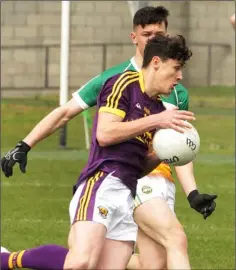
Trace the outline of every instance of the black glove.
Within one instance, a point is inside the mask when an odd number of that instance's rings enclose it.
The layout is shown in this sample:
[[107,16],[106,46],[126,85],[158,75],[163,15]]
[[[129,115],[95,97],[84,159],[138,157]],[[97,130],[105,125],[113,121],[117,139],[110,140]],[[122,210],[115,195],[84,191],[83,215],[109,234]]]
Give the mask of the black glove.
[[214,201],[217,197],[217,195],[201,194],[197,191],[199,190],[195,190],[191,191],[187,198],[191,207],[192,208],[203,215],[204,219],[205,219],[212,214],[215,209],[216,205],[215,201]]
[[25,173],[26,171],[27,159],[27,154],[30,150],[31,148],[29,145],[22,141],[20,141],[16,146],[15,148],[10,151],[2,158],[1,163],[2,170],[4,173],[6,177],[12,176],[13,172],[13,167],[17,161],[19,164],[19,166],[22,173]]

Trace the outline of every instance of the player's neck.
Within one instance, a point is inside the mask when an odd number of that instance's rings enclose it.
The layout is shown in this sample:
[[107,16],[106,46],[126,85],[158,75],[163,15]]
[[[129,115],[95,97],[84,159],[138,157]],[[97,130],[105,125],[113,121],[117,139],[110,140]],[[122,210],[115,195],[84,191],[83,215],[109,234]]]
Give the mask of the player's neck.
[[143,61],[143,57],[138,53],[136,53],[136,56],[135,54],[134,59],[135,63],[139,69],[141,69]]
[[157,91],[155,86],[153,85],[154,77],[154,76],[151,70],[147,71],[147,69],[142,69],[141,71],[143,75],[143,81],[145,92],[151,99],[156,99],[159,95]]

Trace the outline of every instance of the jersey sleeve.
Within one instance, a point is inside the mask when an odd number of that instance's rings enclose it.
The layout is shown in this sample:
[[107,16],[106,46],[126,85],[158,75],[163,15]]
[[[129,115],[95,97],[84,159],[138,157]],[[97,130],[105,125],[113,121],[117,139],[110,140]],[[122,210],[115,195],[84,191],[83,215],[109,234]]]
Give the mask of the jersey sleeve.
[[102,74],[100,74],[93,78],[87,83],[71,95],[73,96],[73,97],[78,103],[82,109],[86,109],[89,107],[95,106],[97,103],[97,98],[100,91],[102,87]]
[[117,74],[121,73],[129,68],[131,70],[135,70],[130,60],[129,60],[106,70],[92,79],[87,83],[75,92],[72,95],[74,99],[75,99],[82,109],[86,109],[89,107],[95,106],[97,103],[97,98],[103,86],[108,79]]
[[105,112],[109,113],[114,114],[121,117],[121,118],[125,118],[127,112],[129,107],[129,94],[128,96],[129,91],[126,89],[129,87],[122,88],[122,83],[121,76],[117,78],[117,75],[115,79],[113,78],[107,81],[102,90],[99,96],[98,104],[99,106],[99,112]]
[[189,96],[188,91],[183,85],[179,84],[176,86],[178,98],[178,106],[180,110],[188,110],[189,108]]

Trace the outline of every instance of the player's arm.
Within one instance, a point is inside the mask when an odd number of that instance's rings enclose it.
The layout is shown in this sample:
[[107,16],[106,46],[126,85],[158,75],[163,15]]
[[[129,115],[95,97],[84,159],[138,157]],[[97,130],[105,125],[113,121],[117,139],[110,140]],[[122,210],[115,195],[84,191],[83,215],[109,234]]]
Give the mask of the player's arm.
[[40,141],[47,137],[53,133],[59,128],[63,126],[70,120],[77,115],[83,111],[83,109],[78,105],[77,101],[73,98],[71,100],[64,105],[59,107],[55,109],[51,112],[38,123],[33,129],[23,140],[24,142],[32,148],[34,146]]
[[189,127],[189,124],[185,120],[195,120],[193,113],[185,111],[178,111],[177,109],[170,111],[165,111],[161,113],[152,115],[135,120],[129,122],[123,121],[129,108],[130,100],[131,100],[129,95],[133,93],[126,87],[122,92],[118,90],[119,84],[117,84],[111,80],[111,82],[107,82],[102,91],[100,95],[98,100],[99,108],[99,112],[97,130],[97,139],[100,145],[104,147],[109,145],[116,144],[128,140],[144,133],[151,130],[158,128],[172,128],[178,131],[183,132],[182,127]]
[[97,139],[100,146],[104,147],[122,142],[128,140],[144,133],[153,129],[157,128],[159,119],[158,115],[153,115],[143,118],[128,122],[122,122],[125,117],[120,115],[115,112],[105,112],[105,108],[99,112],[97,131]]
[[66,104],[55,109],[36,125],[35,128],[22,140],[26,143],[32,148],[38,142],[47,137],[53,133],[58,129],[66,124],[70,120],[74,117],[82,112],[83,110],[96,105],[96,101],[98,94],[101,89],[102,85],[101,74],[92,79],[86,84],[78,90],[72,94],[73,98]]
[[31,148],[39,142],[53,133],[59,128],[65,124],[76,115],[80,113],[83,110],[78,104],[73,97],[68,103],[55,109],[51,112],[39,122],[27,136],[21,141],[17,144],[15,148],[11,150],[2,158],[1,163],[2,170],[7,178],[13,174],[13,167],[17,161],[20,165],[21,172],[25,173],[25,169],[27,164],[27,155]]
[[[175,168],[176,174],[183,189],[186,195],[187,196],[188,196],[190,192],[197,189],[196,183],[193,170],[193,164],[191,161],[190,163],[184,166],[176,166]],[[176,87],[179,102],[178,106],[180,110],[188,110],[189,106],[189,96],[188,92],[186,88],[180,84]]]
[[55,109],[51,112],[37,124],[29,134],[21,141],[17,144],[15,148],[11,150],[5,155],[1,161],[2,170],[7,178],[13,174],[13,167],[17,161],[20,165],[20,169],[24,174],[27,163],[27,154],[33,146],[34,146],[40,141],[47,137],[53,133],[59,128],[65,125],[67,122],[80,113],[85,109],[96,104],[96,99],[102,83],[101,76],[99,75],[91,80],[85,85],[80,89],[73,94],[73,98],[66,104]]
[[[215,200],[217,196],[215,195],[204,194],[200,194],[197,188],[196,182],[194,174],[193,162],[191,162],[183,166],[175,166],[175,169],[177,177],[186,195],[188,200],[191,207],[197,211],[202,214],[205,219],[212,214],[213,211],[215,210],[216,204],[214,201]],[[188,91],[181,85],[179,86],[183,88],[178,95],[180,103],[179,108],[181,110],[188,110],[189,104],[189,100]]]
[[194,175],[193,164],[193,162],[191,162],[187,164],[182,166],[175,166],[175,169],[177,177],[187,197],[193,190],[197,190],[197,187]]

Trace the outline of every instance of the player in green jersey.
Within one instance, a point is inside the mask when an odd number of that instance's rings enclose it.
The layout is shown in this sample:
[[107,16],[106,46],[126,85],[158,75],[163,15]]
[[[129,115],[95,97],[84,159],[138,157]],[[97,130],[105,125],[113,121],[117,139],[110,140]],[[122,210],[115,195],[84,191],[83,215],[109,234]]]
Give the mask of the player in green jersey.
[[[165,8],[161,7],[154,8],[152,7],[146,7],[137,13],[134,30],[131,34],[131,38],[136,47],[136,52],[134,57],[126,62],[107,70],[91,80],[84,86],[73,94],[73,98],[66,104],[54,110],[41,121],[23,140],[23,145],[20,146],[20,151],[25,151],[26,155],[21,155],[19,159],[13,159],[16,157],[15,152],[9,152],[2,164],[2,169],[7,177],[11,176],[13,172],[13,167],[16,162],[20,163],[21,170],[25,173],[26,161],[26,156],[29,150],[37,143],[51,134],[85,109],[96,104],[96,98],[106,80],[112,76],[125,70],[140,70],[142,63],[143,51],[147,40],[159,33],[166,34],[168,24],[167,20],[168,12]],[[168,255],[164,255],[167,247],[163,247],[158,244],[160,240],[156,231],[156,224],[152,222],[150,215],[148,220],[146,214],[154,209],[149,207],[148,201],[139,206],[135,212],[135,217],[142,229],[146,234],[139,237],[138,239],[145,239],[147,244],[142,251],[145,253],[144,249],[151,251],[155,254],[152,258],[141,256],[141,264],[145,267],[149,262],[148,266],[155,265],[154,269],[162,269],[168,259]],[[176,168],[177,175],[182,186],[190,201],[191,208],[192,207],[206,216],[210,215],[214,209],[214,205],[212,201],[205,201],[203,197],[197,190],[193,173],[192,162],[188,165]],[[181,110],[188,109],[188,95],[187,91],[180,83],[169,97],[162,97],[163,101],[170,106],[178,106]],[[173,241],[167,243],[172,245],[176,252],[177,259],[182,259],[181,252],[185,253],[186,258],[186,247],[180,246],[186,239],[183,229],[176,220],[176,217],[172,223],[172,233],[178,233],[179,238],[172,238],[173,235],[168,233],[168,237]],[[185,124],[184,112],[172,110],[172,116],[167,118],[163,113],[163,124],[162,128],[172,128],[181,132]],[[155,242],[156,246],[151,246],[151,242]],[[145,207],[147,211],[145,216],[144,213]],[[146,23],[141,22],[146,19]],[[155,215],[160,214],[155,211]],[[150,17],[145,15],[151,14]]]

